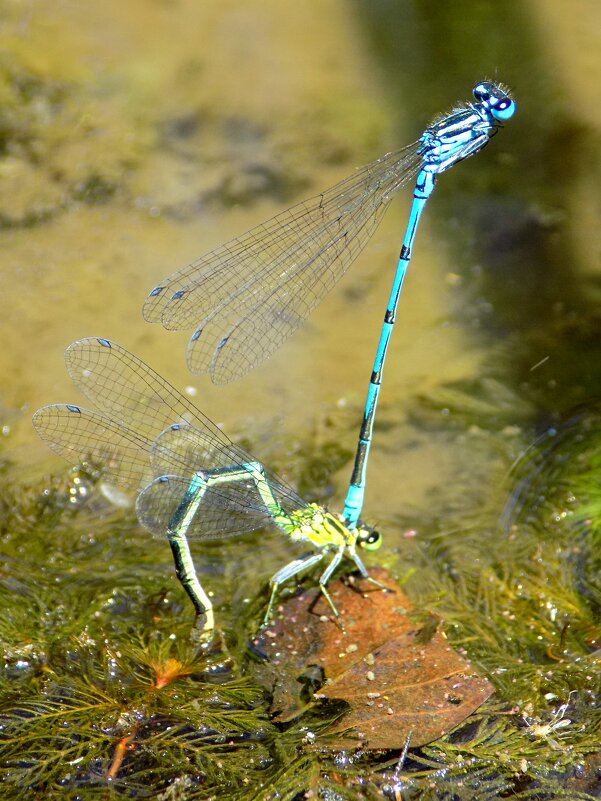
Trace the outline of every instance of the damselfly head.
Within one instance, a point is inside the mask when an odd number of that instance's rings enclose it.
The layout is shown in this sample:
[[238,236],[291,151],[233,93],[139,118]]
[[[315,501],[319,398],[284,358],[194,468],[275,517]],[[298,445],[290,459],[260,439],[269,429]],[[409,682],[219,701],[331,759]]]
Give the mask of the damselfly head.
[[473,90],[473,94],[476,100],[489,110],[493,117],[497,120],[502,122],[511,118],[515,112],[516,108],[515,102],[511,97],[509,89],[501,84],[494,83],[489,81],[484,81],[477,84]]
[[382,534],[374,529],[364,527],[362,524],[357,530],[357,543],[366,550],[373,551],[379,549],[382,544],[383,540]]

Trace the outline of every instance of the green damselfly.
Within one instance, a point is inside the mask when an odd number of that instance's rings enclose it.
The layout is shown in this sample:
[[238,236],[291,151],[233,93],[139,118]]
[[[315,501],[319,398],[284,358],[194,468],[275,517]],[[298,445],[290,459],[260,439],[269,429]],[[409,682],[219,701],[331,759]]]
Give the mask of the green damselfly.
[[229,439],[224,432],[151,368],[118,344],[102,338],[84,338],[67,347],[65,358],[67,370],[74,383],[99,411],[93,411],[69,403],[44,406],[33,417],[34,428],[49,447],[72,464],[80,466],[106,484],[137,493],[136,512],[140,523],[154,535],[167,536],[172,549],[177,575],[195,608],[198,628],[208,636],[215,626],[211,601],[198,580],[187,540],[192,539],[220,539],[275,525],[293,541],[309,543],[315,550],[283,567],[270,579],[271,592],[263,624],[268,622],[280,584],[329,557],[328,564],[319,579],[320,588],[341,627],[343,622],[325,586],[345,555],[351,559],[363,576],[379,586],[384,586],[370,577],[358,554],[357,546],[374,551],[381,543],[381,534],[361,524],[350,530],[339,517],[316,505],[305,502],[292,488]]

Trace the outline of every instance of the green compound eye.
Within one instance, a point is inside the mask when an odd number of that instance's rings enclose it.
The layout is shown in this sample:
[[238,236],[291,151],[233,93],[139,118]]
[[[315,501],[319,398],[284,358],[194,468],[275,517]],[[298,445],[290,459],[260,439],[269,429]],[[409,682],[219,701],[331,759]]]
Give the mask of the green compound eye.
[[373,551],[379,549],[382,544],[383,540],[381,533],[375,530],[370,530],[360,529],[358,539],[360,546],[366,550]]

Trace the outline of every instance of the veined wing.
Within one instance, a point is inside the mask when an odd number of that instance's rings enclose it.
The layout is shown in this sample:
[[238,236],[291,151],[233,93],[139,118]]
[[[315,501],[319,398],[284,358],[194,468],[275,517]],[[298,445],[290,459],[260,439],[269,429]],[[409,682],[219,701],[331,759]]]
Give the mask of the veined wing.
[[[66,350],[65,358],[68,372],[74,382],[102,413],[144,441],[153,461],[153,478],[163,473],[190,477],[198,469],[219,469],[256,462],[255,458],[232,442],[223,431],[166,381],[143,362],[118,344],[104,339],[86,338],[75,342]],[[301,508],[305,504],[295,491],[273,473],[265,469],[265,473],[279,501],[286,510]]]
[[180,447],[170,447],[170,443],[176,444],[172,436],[160,438],[158,444],[128,428],[125,424],[101,413],[70,404],[53,404],[40,409],[33,415],[33,425],[41,439],[56,453],[75,466],[81,466],[93,475],[125,490],[137,492],[162,473],[176,473],[187,477],[188,483],[195,471],[203,465],[199,448],[185,451]]
[[[74,466],[82,466],[94,475],[126,490],[137,491],[149,483],[153,478],[164,473],[176,473],[191,478],[195,471],[207,465],[209,453],[201,447],[202,439],[198,437],[195,448],[183,449],[168,429],[168,436],[158,437],[158,442],[154,442],[130,429],[123,423],[101,413],[70,404],[53,404],[40,409],[33,415],[33,424],[40,437],[52,450]],[[232,466],[221,456],[220,466]]]
[[226,434],[197,409],[192,403],[141,360],[116,343],[100,338],[90,337],[73,342],[65,352],[66,369],[74,383],[98,409],[108,416],[122,422],[130,429],[153,441],[167,428],[176,422],[195,427],[202,432],[207,443],[211,443],[212,449],[231,451],[234,463],[239,449],[233,444]]
[[183,475],[190,475],[196,470],[229,470],[236,467],[248,472],[248,478],[227,481],[211,487],[207,494],[210,498],[210,502],[221,507],[225,506],[232,511],[242,514],[247,510],[254,514],[259,510],[265,513],[265,507],[260,498],[254,477],[257,467],[261,470],[275,500],[288,513],[306,507],[307,503],[293,490],[276,475],[268,470],[245,451],[233,445],[234,450],[214,450],[212,441],[205,436],[205,432],[193,426],[174,424],[161,433],[153,444],[151,458],[154,476],[164,476],[174,472],[172,466],[175,459],[190,467]]
[[[250,532],[273,525],[274,521],[261,501],[255,484],[249,474],[248,480],[238,481],[207,488],[185,534],[188,539],[222,539]],[[155,534],[164,536],[175,513],[180,507],[190,487],[190,479],[185,479],[180,476],[162,475],[154,480],[138,495],[136,503],[136,513],[141,524]]]
[[[179,431],[166,432],[164,437],[153,443],[102,414],[72,405],[58,404],[44,407],[35,413],[33,423],[39,435],[51,449],[73,465],[82,466],[97,478],[128,491],[140,493],[136,506],[140,523],[157,536],[165,536],[171,517],[185,496],[198,465],[192,452],[183,450]],[[205,495],[189,530],[191,535],[214,539],[232,536],[265,527],[273,522],[259,495],[249,472],[249,479],[209,488]],[[157,476],[157,471],[181,471],[183,475]],[[272,491],[279,493],[280,486],[276,481]]]
[[49,448],[75,466],[82,466],[96,476],[102,477],[109,483],[130,491],[136,491],[153,479],[150,457],[151,442],[104,415],[74,405],[56,404],[42,407],[33,415],[33,424],[38,434]]
[[151,322],[161,322],[168,329],[178,329],[199,325],[188,346],[188,365],[194,373],[210,371],[214,382],[221,383],[235,379],[265,359],[296,329],[346,271],[372,235],[394,192],[416,173],[421,162],[418,142],[402,150],[384,156],[323,193],[300,203],[207,254],[169,277],[149,294],[144,307],[144,317]]

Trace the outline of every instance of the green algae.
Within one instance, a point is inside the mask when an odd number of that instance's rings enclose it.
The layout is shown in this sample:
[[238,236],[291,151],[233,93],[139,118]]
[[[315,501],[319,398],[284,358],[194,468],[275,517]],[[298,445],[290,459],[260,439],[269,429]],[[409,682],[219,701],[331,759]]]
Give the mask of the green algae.
[[[269,722],[269,698],[254,680],[247,640],[258,624],[266,597],[266,584],[255,577],[248,541],[227,543],[227,553],[195,553],[204,581],[219,599],[217,618],[226,628],[209,653],[190,644],[191,609],[172,575],[167,544],[144,537],[127,511],[115,511],[79,473],[69,472],[49,483],[15,489],[9,466],[3,477],[2,529],[3,533],[0,632],[3,648],[0,767],[6,798],[19,797],[25,790],[39,797],[96,798],[147,797],[176,798],[295,799],[304,791],[321,798],[366,799],[393,796],[394,786],[409,798],[481,798],[591,799],[586,779],[598,754],[601,719],[597,706],[599,678],[598,570],[583,557],[594,550],[594,527],[583,525],[574,500],[567,515],[562,513],[567,474],[565,454],[570,438],[562,438],[561,476],[551,459],[541,515],[525,499],[521,478],[514,478],[512,487],[521,489],[520,504],[511,506],[511,521],[486,513],[500,489],[491,483],[471,521],[449,509],[444,531],[436,520],[422,523],[418,536],[408,538],[398,554],[383,553],[418,607],[439,613],[451,644],[467,655],[494,684],[497,692],[466,724],[430,745],[409,752],[401,771],[395,771],[389,755],[331,751],[321,733],[339,714],[335,703],[284,727]],[[236,582],[245,585],[245,598],[226,599],[232,581],[218,571],[219,561],[235,565]]]

